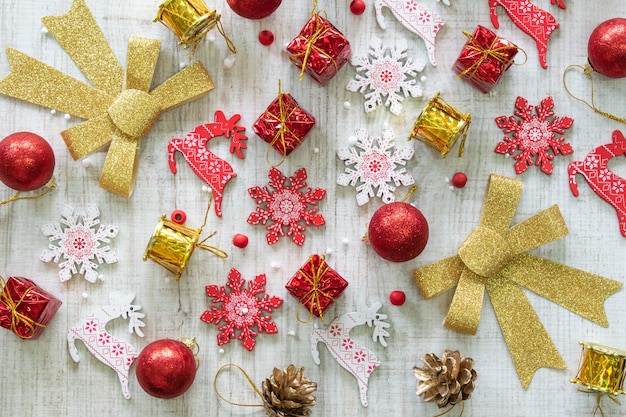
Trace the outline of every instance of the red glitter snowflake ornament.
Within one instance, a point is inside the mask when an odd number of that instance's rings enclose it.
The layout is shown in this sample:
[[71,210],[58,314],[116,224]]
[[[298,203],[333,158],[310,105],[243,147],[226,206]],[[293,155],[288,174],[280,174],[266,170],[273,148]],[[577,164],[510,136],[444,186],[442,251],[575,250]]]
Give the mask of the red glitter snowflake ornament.
[[293,176],[289,177],[290,187],[285,186],[286,179],[278,169],[272,167],[268,174],[269,180],[268,185],[276,190],[270,191],[267,186],[262,187],[256,186],[248,189],[250,196],[256,200],[257,206],[265,203],[265,208],[259,206],[248,216],[247,223],[255,225],[261,224],[265,225],[268,221],[273,222],[266,227],[269,232],[266,236],[268,245],[275,244],[284,233],[283,226],[288,227],[287,236],[291,236],[293,242],[300,246],[304,245],[305,236],[302,232],[306,231],[306,226],[321,226],[325,224],[325,219],[315,208],[307,209],[311,206],[315,206],[326,196],[326,190],[321,188],[313,189],[309,187],[305,194],[300,190],[306,187],[307,174],[305,168],[298,169]]
[[[206,287],[207,296],[212,297],[213,304],[222,303],[220,308],[213,306],[202,314],[200,319],[206,323],[218,325],[223,321],[227,323],[218,328],[220,332],[217,336],[218,345],[224,345],[235,337],[235,330],[241,330],[237,337],[245,348],[250,351],[254,349],[256,342],[255,338],[258,333],[253,329],[255,325],[259,333],[276,334],[278,330],[275,322],[271,321],[271,316],[263,315],[264,311],[269,313],[282,305],[283,300],[276,296],[271,296],[265,293],[266,278],[265,274],[257,275],[253,281],[248,281],[247,289],[244,289],[245,280],[241,279],[241,273],[233,267],[228,274],[229,281],[224,286],[210,285]],[[257,297],[258,294],[263,294],[262,298]]]
[[[548,175],[552,173],[553,167],[552,161],[556,155],[568,155],[573,153],[573,149],[570,144],[566,142],[563,136],[556,137],[556,133],[563,135],[566,129],[570,128],[574,121],[571,117],[554,117],[553,109],[554,105],[552,97],[545,97],[539,106],[534,106],[537,114],[533,114],[533,106],[528,104],[526,99],[518,96],[515,103],[515,110],[514,114],[522,120],[518,120],[513,116],[500,116],[495,119],[497,125],[507,134],[513,132],[513,137],[504,136],[503,141],[498,143],[494,151],[500,154],[508,154],[513,155],[516,150],[522,151],[513,157],[517,161],[514,165],[516,174],[520,174],[526,171],[528,166],[535,165],[540,166],[541,171]],[[552,154],[547,152],[551,150]]]

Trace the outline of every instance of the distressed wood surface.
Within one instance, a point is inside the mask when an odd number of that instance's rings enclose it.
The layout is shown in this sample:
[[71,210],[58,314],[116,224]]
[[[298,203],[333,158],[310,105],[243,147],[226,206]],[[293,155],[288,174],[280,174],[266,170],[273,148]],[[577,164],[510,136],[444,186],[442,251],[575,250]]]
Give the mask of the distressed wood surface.
[[[476,360],[477,389],[465,406],[466,416],[587,416],[593,414],[596,397],[578,392],[571,382],[578,365],[580,339],[625,348],[624,290],[605,303],[611,327],[601,328],[534,294],[527,295],[568,366],[567,370],[539,369],[527,391],[520,384],[490,304],[485,302],[477,336],[466,336],[441,327],[453,293],[423,301],[411,276],[412,269],[453,254],[477,223],[487,180],[491,172],[514,177],[513,161],[492,152],[502,135],[493,118],[513,114],[515,98],[520,95],[537,105],[548,94],[554,97],[556,114],[572,116],[576,121],[565,136],[575,149],[574,156],[556,157],[554,173],[548,177],[534,167],[519,177],[526,184],[514,223],[558,203],[571,232],[567,237],[534,251],[540,256],[622,281],[626,243],[619,231],[614,209],[599,199],[579,176],[580,197],[574,199],[568,187],[567,164],[611,139],[611,132],[624,126],[601,117],[566,94],[561,77],[567,64],[585,64],[587,36],[599,22],[625,13],[623,0],[605,0],[600,7],[580,0],[569,0],[564,11],[544,0],[535,3],[555,15],[561,26],[549,39],[547,71],[540,68],[535,43],[515,26],[501,8],[499,35],[518,44],[529,55],[527,64],[511,68],[492,95],[485,95],[456,78],[450,69],[465,40],[461,30],[472,31],[478,23],[490,28],[488,1],[456,0],[450,8],[432,0],[422,0],[448,21],[437,37],[437,68],[427,64],[422,74],[425,97],[440,91],[446,100],[474,117],[464,157],[455,156],[456,148],[446,160],[421,143],[404,141],[426,100],[406,99],[399,117],[382,108],[366,115],[362,109],[363,97],[344,88],[356,72],[349,64],[324,88],[306,77],[301,81],[283,49],[311,15],[310,2],[285,0],[276,13],[260,22],[237,17],[223,0],[212,0],[210,6],[221,12],[224,28],[238,48],[233,68],[225,68],[224,61],[232,57],[216,30],[199,46],[196,57],[204,63],[217,86],[208,96],[163,114],[143,143],[135,193],[129,200],[106,192],[97,186],[105,151],[89,157],[87,164],[72,160],[58,132],[80,121],[1,96],[0,101],[0,135],[31,130],[50,140],[56,155],[58,189],[44,198],[0,207],[0,274],[30,277],[60,298],[64,304],[38,341],[22,341],[5,329],[0,334],[1,415],[74,416],[226,416],[263,415],[262,409],[236,407],[218,400],[213,387],[216,370],[225,363],[239,363],[258,384],[276,367],[301,364],[319,385],[315,416],[382,416],[436,415],[440,410],[415,396],[416,382],[411,369],[427,351],[441,354],[445,348],[459,349]],[[420,188],[410,199],[426,215],[431,229],[427,249],[415,260],[400,264],[387,263],[361,242],[371,215],[382,203],[378,199],[358,208],[354,188],[337,186],[336,179],[345,166],[335,155],[360,126],[377,136],[386,125],[395,131],[398,146],[413,146],[416,154],[408,166]],[[145,338],[128,334],[124,320],[112,322],[108,331],[140,348],[157,339],[195,336],[201,347],[200,364],[194,385],[183,397],[166,401],[147,396],[131,371],[130,401],[123,398],[116,375],[79,345],[80,363],[74,363],[67,352],[65,333],[97,307],[105,305],[111,291],[134,292],[146,315]],[[140,260],[160,214],[184,209],[191,227],[200,227],[207,201],[201,182],[179,156],[179,172],[175,176],[168,172],[166,142],[212,119],[215,110],[241,114],[249,139],[244,161],[228,154],[228,139],[211,140],[210,150],[230,162],[239,175],[225,187],[222,219],[211,213],[206,230],[219,232],[210,242],[230,253],[226,261],[197,250],[180,282],[155,263]],[[267,182],[266,145],[250,130],[255,119],[276,96],[278,80],[318,121],[310,136],[279,168],[287,175],[306,166],[309,186],[327,188],[328,194],[319,207],[327,225],[309,229],[304,247],[297,247],[285,238],[272,247],[266,245],[263,227],[246,224],[246,217],[256,208],[246,189]],[[283,289],[286,282],[312,253],[326,253],[329,264],[351,283],[327,314],[327,318],[354,310],[358,304],[382,301],[392,327],[388,349],[371,341],[371,329],[356,328],[352,336],[375,352],[383,364],[370,378],[368,409],[360,405],[356,380],[339,366],[321,345],[321,367],[313,364],[308,337],[314,323],[300,324],[295,319],[300,304]],[[39,229],[45,224],[58,222],[64,202],[82,211],[90,204],[99,205],[101,222],[119,225],[120,231],[112,246],[120,258],[117,264],[100,266],[103,281],[92,285],[79,276],[60,284],[56,265],[37,260],[49,243]],[[217,328],[198,319],[211,302],[203,290],[207,284],[223,285],[234,266],[248,279],[267,273],[267,291],[286,300],[273,316],[279,327],[278,335],[259,335],[255,350],[249,353],[235,340],[219,349],[216,343]],[[158,7],[157,0],[87,2],[120,62],[125,65],[128,37],[135,35],[163,40],[153,87],[174,74],[189,57],[169,31],[152,21]],[[70,7],[70,0],[21,2],[1,0],[0,45],[14,47],[80,79],[85,79],[52,37],[41,32],[40,16],[64,14]],[[320,0],[319,6],[351,42],[354,55],[366,55],[371,34],[381,38],[389,45],[408,40],[410,55],[427,62],[424,41],[406,30],[386,9],[387,31],[377,27],[372,0],[363,16],[351,15],[348,0]],[[626,81],[596,77],[596,101],[601,109],[624,117]],[[221,391],[236,402],[253,403],[259,401],[241,375],[230,373],[220,377]],[[470,179],[464,189],[450,190],[444,180],[456,171],[465,171]],[[569,85],[578,95],[588,96],[589,84],[580,74],[572,74]],[[261,47],[256,36],[261,29],[272,30],[277,39],[271,47]],[[388,302],[389,293],[397,288],[408,294],[405,306],[395,307]],[[242,251],[230,243],[236,231],[250,237],[250,245]],[[605,416],[623,415],[625,408],[605,399]],[[625,164],[616,158],[610,168],[626,176]],[[8,73],[6,54],[1,54],[0,75]],[[408,187],[400,187],[395,194],[403,197]],[[12,193],[4,188],[3,199]]]

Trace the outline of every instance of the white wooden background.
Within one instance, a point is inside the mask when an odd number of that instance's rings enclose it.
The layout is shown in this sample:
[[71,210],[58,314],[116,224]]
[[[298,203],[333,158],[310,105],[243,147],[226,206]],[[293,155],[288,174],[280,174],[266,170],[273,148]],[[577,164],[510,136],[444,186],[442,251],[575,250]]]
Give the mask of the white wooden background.
[[[425,65],[423,86],[427,97],[438,91],[462,111],[472,112],[473,120],[464,158],[453,153],[445,160],[424,144],[404,141],[426,100],[408,98],[399,117],[382,108],[367,116],[362,109],[363,97],[344,88],[356,71],[348,65],[324,88],[306,77],[302,82],[283,49],[310,16],[311,4],[306,0],[285,1],[274,15],[257,22],[235,16],[224,0],[212,0],[209,5],[222,13],[223,26],[238,48],[233,68],[225,69],[224,60],[232,56],[216,32],[198,48],[197,58],[205,64],[217,87],[208,96],[163,115],[143,143],[136,191],[130,200],[105,192],[97,186],[105,152],[90,156],[88,166],[72,160],[58,132],[80,121],[4,97],[0,98],[0,136],[23,130],[36,132],[49,140],[56,152],[58,189],[45,198],[0,207],[0,274],[30,277],[59,297],[64,304],[38,341],[22,341],[8,331],[0,331],[0,414],[51,416],[226,416],[263,415],[262,409],[234,407],[216,399],[212,378],[223,363],[239,363],[258,384],[276,367],[301,364],[319,385],[315,415],[365,416],[436,415],[439,409],[415,396],[416,381],[411,369],[427,351],[441,354],[445,348],[457,349],[474,358],[479,375],[475,392],[465,406],[466,416],[587,416],[592,414],[596,397],[580,393],[569,381],[576,373],[581,339],[626,348],[624,290],[606,302],[610,328],[601,328],[529,292],[529,298],[567,364],[568,370],[539,369],[528,390],[522,389],[490,305],[486,302],[477,336],[467,336],[441,328],[452,292],[424,302],[411,276],[412,269],[453,254],[478,221],[488,174],[515,176],[512,161],[492,152],[502,134],[493,121],[497,115],[511,115],[518,94],[535,104],[548,95],[554,96],[556,115],[571,115],[576,121],[566,135],[576,151],[573,156],[556,158],[554,173],[548,177],[534,167],[519,177],[526,183],[515,223],[555,203],[559,205],[571,232],[567,237],[534,252],[553,260],[622,281],[626,241],[620,236],[614,209],[597,197],[579,176],[580,198],[571,196],[565,170],[570,160],[581,159],[594,147],[610,141],[612,130],[625,127],[598,116],[565,94],[560,78],[566,65],[585,62],[587,37],[598,22],[625,14],[623,0],[606,0],[600,3],[568,0],[564,11],[544,0],[535,2],[555,15],[561,26],[549,39],[548,70],[540,69],[534,42],[517,28],[500,8],[501,35],[528,51],[528,64],[510,69],[492,95],[485,95],[457,79],[450,69],[465,40],[461,30],[472,31],[478,23],[490,27],[488,1],[456,0],[450,8],[433,0],[423,0],[448,21],[437,37],[437,67]],[[398,146],[414,146],[416,155],[407,167],[421,188],[411,199],[430,221],[430,241],[418,259],[400,264],[386,263],[361,241],[370,217],[381,204],[378,200],[358,208],[353,188],[336,186],[336,178],[345,167],[335,154],[361,126],[377,136],[386,123],[396,132]],[[183,397],[163,401],[146,395],[131,372],[131,400],[123,399],[116,374],[93,357],[79,344],[81,362],[75,365],[66,349],[65,332],[96,308],[105,305],[111,291],[134,291],[146,314],[145,339],[127,333],[124,320],[111,323],[109,331],[140,348],[157,339],[196,336],[201,348],[199,369],[194,384]],[[179,283],[157,264],[140,260],[159,216],[179,208],[187,212],[189,226],[200,226],[207,199],[200,181],[179,156],[179,174],[169,173],[165,143],[212,119],[218,108],[228,114],[241,113],[249,138],[244,161],[228,154],[228,139],[211,140],[210,149],[231,163],[239,175],[225,187],[223,219],[211,213],[206,231],[218,230],[211,243],[230,252],[225,261],[198,250]],[[310,187],[325,187],[329,193],[319,207],[328,224],[308,230],[305,246],[297,247],[286,239],[269,248],[263,227],[246,224],[246,217],[256,208],[246,189],[267,183],[266,145],[250,130],[255,119],[276,96],[278,78],[303,107],[315,115],[318,123],[306,141],[279,168],[288,176],[303,165],[308,170]],[[326,316],[330,318],[355,309],[357,303],[381,301],[393,327],[387,350],[371,342],[371,329],[355,328],[354,337],[374,350],[383,363],[370,379],[369,408],[361,407],[355,378],[339,367],[321,345],[321,367],[312,363],[308,339],[312,324],[299,324],[294,317],[300,304],[283,289],[286,282],[311,254],[328,252],[328,263],[351,283]],[[61,220],[59,209],[65,202],[82,211],[91,203],[100,206],[102,223],[119,225],[120,231],[112,246],[121,260],[99,269],[105,280],[92,286],[79,275],[65,284],[58,281],[56,264],[44,264],[37,259],[48,243],[39,227]],[[198,319],[211,302],[203,290],[207,284],[224,285],[231,267],[239,269],[247,280],[266,272],[268,293],[284,297],[284,305],[273,314],[280,333],[260,336],[252,353],[233,340],[220,354],[216,341],[217,328]],[[188,56],[168,30],[152,21],[158,7],[158,0],[87,2],[118,58],[124,65],[129,35],[139,35],[164,41],[153,85],[158,85],[176,72]],[[70,0],[24,2],[1,0],[0,44],[18,49],[83,80],[81,74],[52,37],[41,33],[40,16],[64,14],[70,8]],[[410,56],[426,60],[424,43],[386,12],[388,28],[385,33],[376,25],[372,0],[363,16],[351,15],[348,0],[320,0],[319,6],[351,42],[354,54],[366,54],[371,35],[382,37],[387,45],[408,39]],[[605,110],[625,117],[626,81],[596,77],[597,103]],[[232,373],[222,381],[236,399],[255,403],[254,395],[243,379]],[[466,172],[470,180],[464,189],[450,190],[444,180],[458,170]],[[387,295],[396,288],[406,292],[408,300],[402,308],[390,305]],[[269,48],[258,44],[257,33],[265,28],[274,32],[277,41]],[[625,415],[626,407],[604,400],[605,416]],[[250,237],[250,245],[242,251],[230,243],[236,231]],[[570,84],[581,95],[589,89],[582,76],[572,75]],[[615,159],[610,168],[626,176],[625,163]],[[9,72],[6,56],[1,54],[0,75]],[[11,190],[3,189],[1,198],[9,198]]]

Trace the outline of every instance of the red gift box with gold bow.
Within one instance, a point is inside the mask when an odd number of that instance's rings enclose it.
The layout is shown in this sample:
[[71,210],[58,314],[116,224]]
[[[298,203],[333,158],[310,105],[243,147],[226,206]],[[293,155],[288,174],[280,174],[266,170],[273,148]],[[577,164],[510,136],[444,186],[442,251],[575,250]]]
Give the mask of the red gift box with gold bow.
[[296,273],[289,281],[285,287],[294,297],[298,298],[311,315],[318,317],[323,318],[323,314],[333,303],[336,298],[340,296],[348,285],[347,281],[326,263],[325,258],[316,254],[309,257],[309,259]]
[[260,115],[253,125],[253,131],[266,142],[267,142],[284,157],[288,156],[305,138],[316,122],[315,118],[310,114],[299,106],[295,99],[288,93],[284,93],[280,92],[278,96],[267,108],[264,113]]
[[463,32],[468,38],[452,69],[457,74],[459,78],[464,78],[484,93],[489,92],[498,82],[507,69],[513,64],[513,60],[517,53],[519,48],[514,44],[508,40],[497,36],[493,31],[485,27],[478,25],[471,36],[468,32]]
[[338,29],[318,13],[314,13],[302,29],[299,35],[288,44],[286,49],[291,54],[290,61],[301,69],[300,80],[305,71],[321,85],[325,85],[346,63],[351,57],[351,50],[350,43]]
[[62,304],[62,302],[54,296],[41,288],[36,283],[29,279],[21,277],[9,277],[0,294],[0,326],[9,329],[22,339],[35,339],[39,337],[45,328],[47,324],[53,317]]

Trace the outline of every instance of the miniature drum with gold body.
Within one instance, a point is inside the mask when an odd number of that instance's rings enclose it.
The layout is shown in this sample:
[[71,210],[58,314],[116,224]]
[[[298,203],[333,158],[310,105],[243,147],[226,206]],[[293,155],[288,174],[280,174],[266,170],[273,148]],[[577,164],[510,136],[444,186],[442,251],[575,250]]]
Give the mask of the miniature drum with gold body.
[[158,21],[171,30],[180,39],[180,44],[187,48],[191,46],[195,47],[206,35],[209,31],[215,27],[221,16],[214,11],[209,9],[202,0],[166,0],[159,8],[158,14],[154,21]]
[[623,387],[626,367],[626,351],[608,346],[599,344],[580,342],[582,349],[578,373],[571,381],[590,390],[615,395],[624,393]]
[[416,139],[435,149],[441,153],[442,158],[445,158],[460,137],[463,136],[459,150],[459,157],[463,154],[465,140],[471,123],[471,113],[464,114],[450,105],[437,94],[430,99],[416,120],[411,133],[407,139]]

